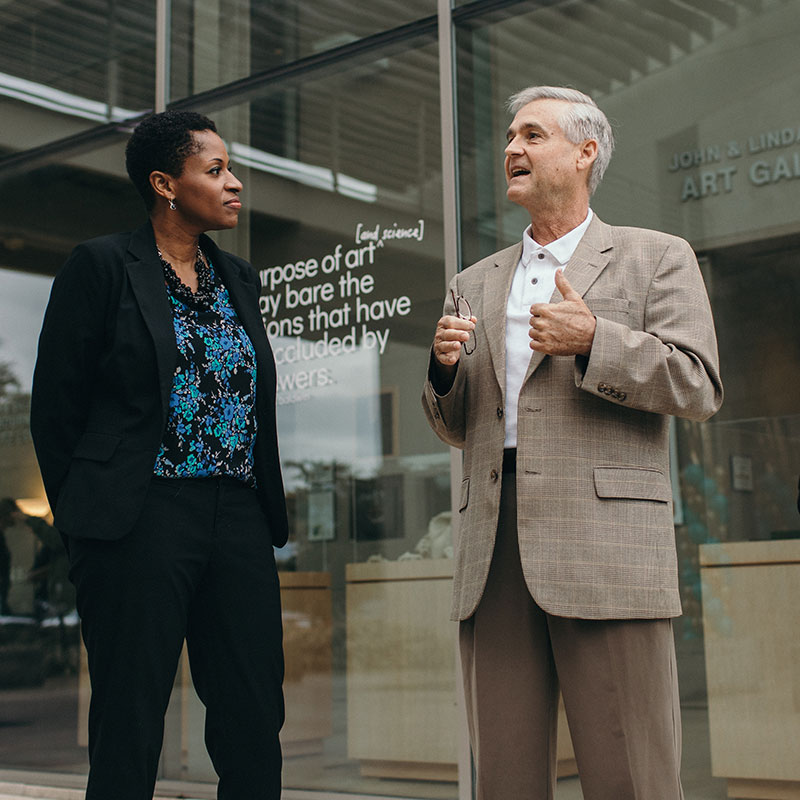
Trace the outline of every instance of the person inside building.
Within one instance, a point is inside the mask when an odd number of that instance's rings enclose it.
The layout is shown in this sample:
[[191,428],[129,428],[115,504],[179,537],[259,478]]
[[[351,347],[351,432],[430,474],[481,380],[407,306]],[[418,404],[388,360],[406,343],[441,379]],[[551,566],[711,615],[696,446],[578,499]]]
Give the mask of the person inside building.
[[0,616],[12,616],[13,612],[9,603],[9,597],[11,586],[11,576],[12,556],[5,537],[6,529],[11,527],[24,517],[16,502],[13,498],[7,497],[0,499]]
[[125,151],[128,174],[144,200],[150,220],[134,232],[109,235],[78,244],[55,278],[40,337],[32,392],[31,430],[55,524],[66,541],[91,676],[88,800],[139,800],[153,796],[168,701],[185,637],[195,686],[206,708],[206,745],[219,778],[218,796],[226,800],[276,799],[280,796],[281,753],[278,735],[284,718],[280,599],[273,548],[287,542],[288,526],[276,432],[276,374],[273,356],[259,312],[259,276],[246,261],[220,249],[204,232],[235,227],[241,208],[241,181],[233,174],[225,145],[211,120],[195,112],[169,111],[145,118],[132,133]]
[[464,450],[459,532],[455,551],[454,618],[459,620],[464,684],[479,800],[554,797],[558,690],[562,693],[584,795],[595,800],[680,799],[680,717],[671,619],[681,613],[669,470],[668,417],[704,420],[716,412],[722,400],[715,331],[707,295],[695,255],[685,241],[660,232],[607,225],[588,206],[612,155],[613,135],[607,119],[589,96],[569,88],[534,86],[512,96],[504,164],[508,198],[528,211],[531,221],[520,242],[467,268],[453,279],[436,328],[423,403],[430,424],[442,441]]

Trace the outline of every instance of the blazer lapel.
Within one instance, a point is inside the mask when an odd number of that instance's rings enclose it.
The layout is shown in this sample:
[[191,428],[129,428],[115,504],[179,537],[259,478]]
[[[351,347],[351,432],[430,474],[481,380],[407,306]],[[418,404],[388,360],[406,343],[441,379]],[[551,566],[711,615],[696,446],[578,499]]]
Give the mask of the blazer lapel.
[[[591,222],[574,253],[564,269],[564,274],[570,284],[582,298],[610,261],[613,245],[608,226],[595,215]],[[559,290],[555,289],[550,302],[559,302],[562,298]]]
[[177,349],[172,312],[166,290],[162,267],[158,257],[152,225],[148,222],[131,235],[125,267],[135,296],[146,325],[154,341],[162,403],[162,415],[166,423],[177,355]]
[[522,253],[522,242],[516,245],[499,252],[496,259],[494,270],[490,272],[484,284],[483,309],[483,323],[488,341],[490,355],[494,369],[503,397],[505,396],[506,372],[506,355],[505,348],[506,326],[506,312],[509,294],[516,268]]
[[[564,268],[564,275],[577,293],[582,297],[609,263],[613,245],[608,226],[595,215],[580,241],[573,255]],[[533,351],[523,383],[528,380],[545,358],[545,354]],[[559,302],[564,298],[556,287],[550,299],[551,303]]]

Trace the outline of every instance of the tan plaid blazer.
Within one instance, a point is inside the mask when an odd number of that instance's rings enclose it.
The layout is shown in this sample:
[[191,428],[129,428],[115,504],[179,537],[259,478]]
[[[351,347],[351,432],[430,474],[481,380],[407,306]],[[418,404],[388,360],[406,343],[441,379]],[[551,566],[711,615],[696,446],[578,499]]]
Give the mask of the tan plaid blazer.
[[[716,339],[709,301],[695,255],[686,241],[660,232],[606,225],[595,216],[565,270],[565,276],[598,318],[590,357],[552,357],[533,352],[519,399],[517,464],[518,532],[523,571],[531,594],[539,606],[553,615],[592,619],[667,618],[680,614],[669,460],[668,429],[670,415],[703,421],[717,411],[722,401]],[[505,424],[505,312],[511,281],[522,251],[519,243],[480,261],[457,275],[450,286],[468,299],[477,318],[474,353],[462,354],[453,386],[445,396],[437,395],[429,379],[423,389],[423,408],[434,431],[444,442],[464,450],[459,533],[456,543],[453,618],[461,621],[472,615],[482,596],[492,556],[500,502]],[[444,313],[454,312],[448,293]],[[556,289],[551,302],[562,299]]]

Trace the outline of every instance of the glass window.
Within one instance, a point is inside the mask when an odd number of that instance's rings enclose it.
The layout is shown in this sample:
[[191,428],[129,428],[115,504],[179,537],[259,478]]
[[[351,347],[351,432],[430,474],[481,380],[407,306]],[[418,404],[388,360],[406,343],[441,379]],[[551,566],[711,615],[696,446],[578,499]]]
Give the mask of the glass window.
[[53,276],[76,242],[116,230],[129,229],[144,217],[141,202],[123,172],[123,148],[119,144],[17,174],[0,174],[2,205],[0,229],[0,692],[6,721],[16,732],[0,739],[0,768],[79,774],[87,772],[87,736],[88,682],[65,550],[47,505],[29,431],[30,390],[39,331]]
[[[419,396],[444,289],[438,47],[428,32],[356,60],[341,59],[219,107],[206,109],[229,144],[246,209],[236,230],[217,234],[220,245],[249,259],[262,276],[262,313],[278,362],[280,439],[292,534],[280,553],[286,660],[285,785],[290,790],[423,798],[457,798],[456,630],[448,620],[451,588],[450,455],[424,422]],[[715,313],[727,401],[708,424],[676,420],[673,432],[676,530],[684,616],[675,623],[684,729],[684,785],[688,796],[710,800],[800,781],[791,747],[800,735],[788,696],[793,692],[800,527],[797,492],[800,473],[800,310],[798,302],[800,123],[788,110],[799,89],[800,0],[511,3],[455,1],[462,265],[518,240],[528,220],[506,197],[502,168],[507,96],[528,84],[572,85],[593,95],[616,127],[617,152],[591,205],[605,222],[662,229],[687,238],[698,253]],[[48,514],[26,423],[37,336],[52,277],[76,241],[138,225],[144,210],[123,169],[124,131],[92,149],[65,151],[22,172],[0,172],[0,652],[0,700],[15,735],[0,740],[0,769],[85,773],[88,683],[65,561]],[[155,0],[84,0],[55,3],[0,1],[0,156],[23,151],[153,107],[155,75]],[[436,0],[316,1],[171,0],[171,100],[294,63],[408,24],[428,31]],[[167,717],[161,776],[167,780],[215,781],[202,741],[202,713],[184,657]],[[559,800],[582,796],[567,742],[559,742]]]
[[79,741],[76,711],[78,691],[77,678],[80,657],[79,632],[74,593],[67,578],[68,562],[59,534],[53,529],[29,432],[30,391],[38,330],[50,290],[50,277],[0,268],[0,469],[0,685],[5,733],[0,742],[0,767],[81,772],[86,770],[85,742]]
[[0,110],[4,123],[0,128],[0,148],[15,151],[42,144],[86,130],[99,123],[129,118],[153,107],[155,86],[155,0],[77,0],[66,3],[32,3],[21,0],[0,3]]
[[[430,798],[457,797],[455,625],[449,621],[451,566],[449,453],[427,428],[419,400],[444,289],[441,179],[436,44],[411,41],[406,51],[304,81],[301,86],[273,92],[215,115],[245,186],[243,196],[249,215],[235,232],[218,237],[223,244],[249,255],[263,282],[262,311],[278,364],[278,422],[292,533],[290,544],[278,552],[283,596],[286,660],[285,786],[291,788]],[[165,775],[207,780],[213,778],[200,739],[186,743],[178,723],[168,726]],[[194,699],[188,713],[202,717]]]
[[[217,236],[222,246],[248,257],[261,274],[263,318],[273,342],[279,373],[279,429],[292,530],[291,542],[279,554],[284,611],[287,717],[284,733],[286,787],[435,798],[457,797],[455,627],[449,620],[451,566],[449,453],[429,430],[418,402],[444,289],[437,46],[429,35],[352,66],[345,62],[294,87],[264,93],[246,104],[210,112],[228,143],[237,174],[243,178],[246,211],[237,229]],[[60,541],[51,527],[27,427],[30,381],[37,336],[52,277],[76,242],[109,232],[130,229],[143,219],[142,205],[124,173],[122,133],[100,149],[64,153],[62,159],[1,175],[4,199],[0,237],[1,324],[0,329],[0,496],[16,501],[20,509],[3,521],[0,692],[21,721],[36,718],[37,738],[46,730],[52,749],[23,736],[0,745],[0,768],[85,773],[88,678]],[[215,780],[202,743],[202,708],[187,688],[192,680],[184,660],[168,715],[161,770],[164,779]]]
[[301,59],[317,55],[352,43],[369,36],[436,14],[436,0],[411,0],[405,3],[394,0],[376,0],[367,4],[343,3],[336,0],[283,0],[267,3],[252,2],[248,0],[216,0],[199,3],[194,0],[172,0],[172,35],[171,92],[174,100]]
[[[518,240],[529,221],[526,212],[506,200],[502,166],[507,96],[531,84],[571,85],[592,95],[611,120],[618,146],[603,183],[592,200],[593,209],[607,223],[661,229],[687,238],[698,253],[715,313],[726,399],[722,409],[709,423],[675,422],[676,528],[684,616],[675,623],[684,725],[684,787],[689,797],[717,798],[734,791],[753,791],[758,780],[798,780],[800,774],[784,766],[796,760],[791,749],[798,736],[797,720],[777,698],[791,694],[792,657],[781,644],[792,619],[794,600],[769,608],[755,598],[784,590],[781,557],[797,566],[800,529],[797,501],[800,454],[796,445],[800,412],[797,249],[800,239],[796,210],[800,171],[800,128],[786,101],[798,92],[800,3],[677,3],[618,4],[585,2],[556,3],[501,20],[472,18],[457,28],[462,245],[465,265]],[[580,796],[576,778],[560,784],[565,796]],[[734,569],[762,559],[767,566],[760,573]],[[729,666],[735,661],[748,664],[746,674]]]

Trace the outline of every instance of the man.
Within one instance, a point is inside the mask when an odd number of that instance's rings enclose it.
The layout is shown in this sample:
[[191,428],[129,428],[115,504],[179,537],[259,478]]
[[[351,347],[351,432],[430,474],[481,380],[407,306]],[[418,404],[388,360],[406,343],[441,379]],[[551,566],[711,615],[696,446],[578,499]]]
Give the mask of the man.
[[708,299],[694,253],[685,241],[659,232],[605,225],[588,207],[610,158],[614,142],[608,121],[590,97],[571,89],[532,86],[511,97],[505,164],[508,198],[528,210],[531,220],[522,242],[486,258],[455,276],[436,330],[423,404],[430,423],[442,441],[465,450],[454,583],[454,618],[459,620],[464,681],[479,800],[540,800],[554,796],[557,690],[563,695],[583,790],[586,800],[680,799],[680,724],[671,618],[680,614],[668,447],[669,414],[702,421],[718,410],[722,399],[715,334]]

